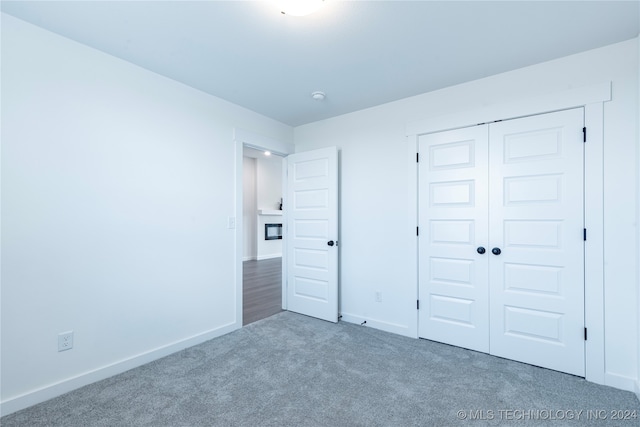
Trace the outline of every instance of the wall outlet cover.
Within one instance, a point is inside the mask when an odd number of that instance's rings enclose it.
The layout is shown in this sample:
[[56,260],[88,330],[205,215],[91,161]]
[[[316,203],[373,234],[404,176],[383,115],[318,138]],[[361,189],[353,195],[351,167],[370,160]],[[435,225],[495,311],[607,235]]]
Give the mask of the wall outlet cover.
[[65,332],[58,334],[58,350],[59,352],[69,350],[73,348],[73,331],[67,331],[69,332]]

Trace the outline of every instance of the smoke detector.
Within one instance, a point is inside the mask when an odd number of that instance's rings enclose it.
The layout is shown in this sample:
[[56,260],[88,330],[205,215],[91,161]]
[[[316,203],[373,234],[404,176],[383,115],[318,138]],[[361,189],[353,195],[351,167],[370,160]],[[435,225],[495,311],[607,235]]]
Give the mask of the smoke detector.
[[326,98],[326,94],[324,92],[320,91],[316,91],[311,94],[311,95],[314,100],[318,101],[322,101]]

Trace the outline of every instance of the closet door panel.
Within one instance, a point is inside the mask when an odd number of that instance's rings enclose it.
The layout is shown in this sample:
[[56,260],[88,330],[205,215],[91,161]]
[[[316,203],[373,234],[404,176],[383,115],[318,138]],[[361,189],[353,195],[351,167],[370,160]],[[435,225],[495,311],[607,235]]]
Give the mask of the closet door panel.
[[488,277],[487,254],[481,255],[476,251],[479,246],[487,247],[488,208],[487,195],[487,152],[488,136],[486,125],[422,136],[419,140],[419,192],[419,296],[420,300],[419,329],[421,337],[484,352],[489,352],[488,287]]
[[583,117],[582,108],[490,124],[489,128],[490,212],[490,246],[501,249],[499,255],[490,254],[490,352],[495,355],[573,374],[584,376],[584,265],[583,216],[583,143],[582,139]]

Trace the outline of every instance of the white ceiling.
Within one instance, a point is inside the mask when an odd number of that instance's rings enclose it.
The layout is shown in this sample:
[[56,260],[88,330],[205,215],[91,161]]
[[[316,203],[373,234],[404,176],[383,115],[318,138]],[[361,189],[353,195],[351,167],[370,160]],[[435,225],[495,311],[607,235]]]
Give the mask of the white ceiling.
[[[638,1],[330,1],[319,13],[306,17],[284,16],[267,1],[3,1],[0,6],[4,12],[292,126],[296,126],[606,45],[636,37],[639,33],[640,11]],[[327,97],[324,102],[313,101],[311,91],[326,91]]]

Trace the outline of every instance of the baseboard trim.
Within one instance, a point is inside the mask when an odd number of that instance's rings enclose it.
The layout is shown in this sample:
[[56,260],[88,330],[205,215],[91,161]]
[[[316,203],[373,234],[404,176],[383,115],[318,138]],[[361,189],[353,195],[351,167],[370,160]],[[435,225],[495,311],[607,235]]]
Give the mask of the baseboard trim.
[[229,333],[242,327],[234,322],[155,349],[114,363],[61,381],[23,394],[8,399],[0,402],[0,417],[10,414],[69,392],[90,384],[113,376],[156,360],[182,350]]
[[631,378],[617,374],[608,372],[605,372],[605,379],[604,384],[608,386],[627,391],[633,392],[638,394],[638,384],[636,379]]
[[[365,326],[408,337],[414,338],[409,327],[382,321],[370,318],[342,312],[340,320],[346,322]],[[611,387],[635,393],[640,401],[640,380],[635,379],[612,373],[605,373],[604,384]],[[366,324],[362,325],[365,320]]]
[[263,260],[277,258],[281,258],[282,256],[282,254],[272,254],[270,255],[264,255],[256,257],[257,260]]
[[370,318],[342,312],[341,315],[341,320],[350,323],[361,325],[365,321],[367,322],[362,326],[372,327],[372,328],[412,338],[416,338],[411,333],[410,329],[408,326],[391,323]]

